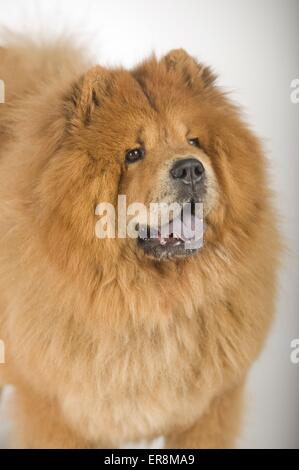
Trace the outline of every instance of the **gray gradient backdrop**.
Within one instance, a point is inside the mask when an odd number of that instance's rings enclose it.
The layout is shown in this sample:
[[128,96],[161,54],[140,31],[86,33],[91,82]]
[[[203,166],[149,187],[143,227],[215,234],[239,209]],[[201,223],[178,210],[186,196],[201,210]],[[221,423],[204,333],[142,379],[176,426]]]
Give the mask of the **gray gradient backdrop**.
[[[225,89],[230,90],[233,98],[243,106],[245,115],[258,135],[262,137],[271,168],[273,184],[277,191],[277,206],[281,216],[281,225],[288,247],[280,277],[276,319],[263,354],[251,371],[248,389],[248,406],[243,434],[240,440],[240,447],[299,448],[299,366],[290,363],[290,341],[299,337],[298,294],[299,264],[298,260],[299,226],[298,220],[299,154],[298,130],[299,118],[299,104],[292,104],[290,98],[292,80],[299,77],[299,0],[96,0],[49,1],[15,0],[0,0],[0,24],[10,28],[38,34],[39,29],[46,33],[66,31],[73,32],[91,47],[99,62],[106,64],[130,66],[154,50],[160,55],[173,47],[183,47],[200,59],[213,66],[220,76],[220,83]],[[6,432],[7,420],[2,416],[0,423],[0,439],[3,447]]]

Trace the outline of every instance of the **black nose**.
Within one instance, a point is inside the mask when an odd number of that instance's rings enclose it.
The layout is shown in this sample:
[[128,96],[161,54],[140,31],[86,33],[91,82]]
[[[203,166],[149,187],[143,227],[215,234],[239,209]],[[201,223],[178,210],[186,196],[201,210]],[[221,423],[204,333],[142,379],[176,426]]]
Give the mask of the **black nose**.
[[204,174],[204,167],[201,162],[194,158],[186,158],[181,160],[180,160],[175,163],[170,171],[171,175],[174,179],[179,179],[184,183],[189,185],[198,183],[202,178]]

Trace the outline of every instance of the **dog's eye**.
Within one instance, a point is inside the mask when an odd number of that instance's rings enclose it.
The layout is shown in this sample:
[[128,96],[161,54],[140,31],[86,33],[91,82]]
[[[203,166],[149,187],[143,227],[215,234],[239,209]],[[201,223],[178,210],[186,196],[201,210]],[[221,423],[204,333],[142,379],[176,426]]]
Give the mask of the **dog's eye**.
[[136,148],[128,150],[125,155],[125,159],[127,163],[133,163],[144,158],[145,151],[144,148],[140,147],[141,148]]
[[195,138],[189,138],[188,141],[189,144],[196,147],[201,148],[201,144],[198,138],[197,137]]

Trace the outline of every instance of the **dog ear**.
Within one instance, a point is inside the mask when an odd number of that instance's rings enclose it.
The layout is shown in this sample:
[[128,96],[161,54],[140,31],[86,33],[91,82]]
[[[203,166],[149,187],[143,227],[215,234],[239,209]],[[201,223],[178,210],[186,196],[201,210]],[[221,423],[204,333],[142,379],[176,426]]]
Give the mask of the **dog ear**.
[[162,60],[165,64],[168,71],[177,73],[186,86],[190,88],[207,88],[212,87],[215,82],[217,77],[210,68],[200,63],[194,58],[187,53],[184,49],[174,49],[169,52]]
[[96,66],[91,69],[83,76],[73,84],[70,91],[67,96],[64,104],[65,114],[68,122],[76,126],[83,123],[86,127],[91,121],[94,110],[101,105],[101,98],[104,98],[107,93],[109,82],[109,72],[101,66]]

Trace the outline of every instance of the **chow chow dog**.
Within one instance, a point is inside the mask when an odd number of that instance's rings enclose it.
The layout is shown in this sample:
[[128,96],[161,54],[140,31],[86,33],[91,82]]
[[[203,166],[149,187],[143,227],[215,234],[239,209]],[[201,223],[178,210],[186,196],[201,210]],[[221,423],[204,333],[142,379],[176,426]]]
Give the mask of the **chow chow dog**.
[[[214,73],[182,49],[173,50],[160,59],[153,56],[130,70],[92,65],[85,52],[66,42],[38,45],[25,40],[8,42],[0,48],[0,78],[5,82],[5,103],[0,106],[0,337],[5,345],[6,361],[0,368],[1,383],[14,384],[16,391],[11,407],[14,423],[14,446],[26,448],[110,448],[163,435],[167,448],[226,448],[235,446],[241,424],[244,385],[250,366],[260,353],[272,319],[279,248],[280,244],[268,181],[266,163],[260,143],[243,121],[237,108],[218,87]],[[98,219],[95,208],[102,200],[116,206],[118,195],[126,195],[127,204],[137,202],[147,207],[152,203],[203,203],[204,243],[200,249],[187,249],[183,240],[170,232],[168,238],[154,237],[97,237],[94,230]]]

